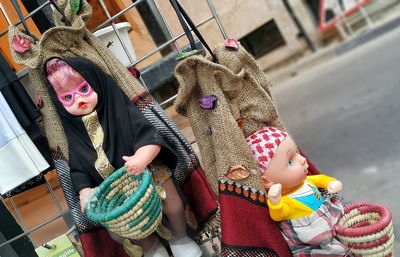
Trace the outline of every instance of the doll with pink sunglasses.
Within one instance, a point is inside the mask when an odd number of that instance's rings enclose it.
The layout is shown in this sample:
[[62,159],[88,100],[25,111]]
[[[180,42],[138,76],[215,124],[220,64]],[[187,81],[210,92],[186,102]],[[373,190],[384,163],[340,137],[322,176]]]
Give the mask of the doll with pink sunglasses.
[[73,115],[79,116],[88,114],[92,112],[96,106],[98,98],[96,93],[86,80],[71,68],[65,65],[57,59],[47,62],[47,69],[48,75],[47,77],[54,90],[59,101],[65,109],[68,112]]
[[[186,234],[186,224],[183,203],[172,178],[172,169],[176,167],[177,158],[175,154],[164,141],[155,128],[117,85],[114,79],[88,60],[81,58],[74,58],[66,59],[52,58],[46,62],[45,73],[50,85],[49,90],[64,129],[69,145],[69,161],[71,178],[75,189],[79,196],[83,213],[87,204],[95,189],[112,171],[124,166],[129,173],[137,175],[144,171],[147,166],[151,167],[153,177],[156,183],[164,188],[167,197],[163,202],[164,223],[172,233],[173,239],[168,242],[175,257],[200,257],[202,252],[198,245]],[[169,253],[154,234],[146,238],[133,242],[141,247],[144,257],[168,257]],[[109,232],[113,239],[122,244],[125,239],[113,233]]]
[[343,206],[336,197],[325,197],[318,189],[324,189],[333,194],[342,190],[343,184],[334,178],[323,174],[315,175],[308,175],[308,164],[306,159],[300,154],[294,141],[288,133],[278,128],[272,127],[264,127],[249,136],[246,140],[262,172],[261,179],[267,192],[268,199],[267,203],[271,218],[279,223],[283,235],[294,256],[302,257],[313,256],[344,256],[347,252],[347,248],[334,237],[335,233],[334,227],[344,212]]

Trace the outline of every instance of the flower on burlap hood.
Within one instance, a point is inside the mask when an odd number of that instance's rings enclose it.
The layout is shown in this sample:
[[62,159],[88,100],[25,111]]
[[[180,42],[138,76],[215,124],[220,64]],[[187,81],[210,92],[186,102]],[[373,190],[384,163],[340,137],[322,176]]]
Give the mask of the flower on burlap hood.
[[12,48],[13,48],[15,52],[22,53],[23,53],[30,50],[31,49],[31,45],[30,40],[20,35],[16,35],[13,37],[12,44]]
[[215,108],[216,106],[217,101],[218,97],[215,95],[208,95],[203,97],[199,100],[199,104],[202,109],[206,109],[210,110]]

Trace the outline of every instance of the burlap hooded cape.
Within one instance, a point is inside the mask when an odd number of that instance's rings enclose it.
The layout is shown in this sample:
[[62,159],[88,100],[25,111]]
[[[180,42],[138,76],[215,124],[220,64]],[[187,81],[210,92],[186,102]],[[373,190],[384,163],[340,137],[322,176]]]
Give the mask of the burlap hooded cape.
[[[219,63],[214,63],[201,56],[192,56],[180,62],[176,68],[175,74],[180,86],[175,104],[177,112],[188,117],[198,144],[202,158],[202,163],[208,179],[214,190],[218,192],[218,180],[227,179],[226,175],[231,167],[241,165],[250,170],[256,170],[257,174],[252,174],[247,178],[240,181],[241,184],[263,191],[259,176],[259,168],[246,143],[245,138],[262,126],[273,126],[283,128],[283,124],[279,119],[277,110],[270,93],[269,82],[260,68],[252,57],[241,46],[237,51],[229,50],[222,44],[213,48],[213,52],[217,57]],[[200,107],[199,100],[206,95],[217,95],[217,106],[212,110],[206,110]],[[240,118],[244,124],[242,129],[237,125]]]
[[[53,16],[56,26],[48,30],[38,39],[30,36],[25,32],[15,27],[9,27],[9,37],[10,47],[14,60],[18,63],[26,65],[29,69],[29,76],[32,83],[31,88],[43,98],[44,106],[41,110],[46,135],[53,154],[53,160],[65,196],[74,221],[81,235],[81,240],[86,256],[125,256],[125,252],[111,240],[106,232],[97,224],[90,222],[80,210],[79,199],[74,192],[69,172],[68,157],[68,143],[61,123],[47,89],[43,72],[43,64],[49,57],[83,57],[89,59],[105,72],[112,76],[118,85],[137,106],[157,130],[163,139],[172,149],[177,154],[178,162],[174,172],[174,179],[193,209],[200,225],[207,221],[217,209],[217,205],[215,201],[215,196],[206,181],[203,172],[200,167],[196,156],[189,143],[143,87],[114,56],[90,31],[85,28],[85,23],[91,15],[91,9],[86,1],[82,1],[82,7],[78,14],[73,13],[69,0],[58,0],[57,4],[71,25],[67,27],[62,21],[62,16],[56,11]],[[30,49],[23,53],[17,52],[12,48],[13,36],[19,36],[30,42]]]
[[[176,68],[175,74],[180,86],[175,104],[177,112],[189,118],[202,158],[203,168],[212,187],[218,195],[221,217],[221,256],[250,256],[289,257],[291,254],[276,223],[270,217],[266,202],[267,198],[262,185],[258,166],[244,139],[263,126],[272,126],[284,129],[271,95],[269,82],[264,73],[253,58],[241,47],[235,50],[226,47],[221,44],[216,46],[212,50],[218,62],[215,63],[202,56],[191,56],[180,62]],[[234,180],[229,174],[233,167],[244,166],[250,174],[247,178]],[[213,108],[203,108],[199,102],[203,97],[215,95],[217,100]],[[315,166],[307,158],[310,173],[315,174],[319,173]]]

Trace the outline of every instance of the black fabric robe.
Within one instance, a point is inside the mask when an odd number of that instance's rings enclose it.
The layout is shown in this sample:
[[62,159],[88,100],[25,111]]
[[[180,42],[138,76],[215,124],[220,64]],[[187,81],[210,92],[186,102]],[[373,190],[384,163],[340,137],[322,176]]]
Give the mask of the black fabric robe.
[[0,54],[0,90],[7,101],[14,114],[23,128],[26,130],[27,129],[34,124],[36,120],[40,117],[40,113],[38,109],[35,105],[23,86],[19,80],[17,76],[8,64],[5,58]]
[[[153,144],[161,146],[161,150],[157,158],[161,158],[162,161],[172,169],[176,167],[177,158],[174,152],[168,147],[159,134],[156,129],[144,116],[141,112],[130,100],[118,86],[113,78],[104,72],[94,64],[88,60],[81,58],[71,58],[63,60],[67,63],[79,73],[91,86],[98,95],[98,102],[96,108],[98,118],[104,133],[103,149],[112,166],[117,169],[123,166],[125,162],[121,157],[126,155],[130,156],[134,154],[136,150],[143,146]],[[64,128],[69,145],[69,150],[70,156],[69,160],[72,182],[77,193],[84,188],[97,186],[104,180],[95,168],[94,164],[97,158],[97,154],[93,146],[86,129],[82,121],[82,116],[75,116],[68,113],[57,99],[56,95],[52,86],[48,83],[50,93]],[[47,78],[47,70],[44,68],[45,74]]]

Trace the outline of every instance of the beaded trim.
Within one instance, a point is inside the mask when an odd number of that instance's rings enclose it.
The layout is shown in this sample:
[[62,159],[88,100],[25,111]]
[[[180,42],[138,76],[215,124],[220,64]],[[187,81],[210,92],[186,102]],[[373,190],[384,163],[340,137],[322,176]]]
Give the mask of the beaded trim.
[[141,110],[145,109],[146,107],[154,101],[153,98],[148,91],[143,91],[143,92],[137,95],[133,98],[132,97],[132,102]]
[[240,197],[245,199],[256,204],[266,207],[267,205],[267,197],[265,193],[261,191],[249,187],[241,184],[237,182],[230,181],[224,180],[226,179],[222,179],[220,180],[219,181],[219,193],[222,194],[227,194]]

